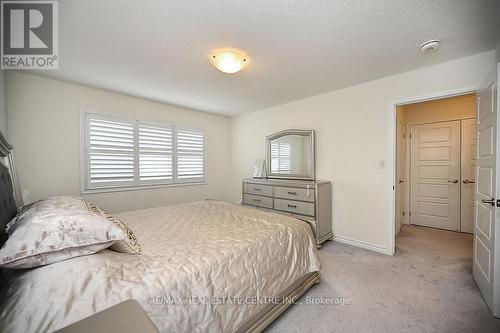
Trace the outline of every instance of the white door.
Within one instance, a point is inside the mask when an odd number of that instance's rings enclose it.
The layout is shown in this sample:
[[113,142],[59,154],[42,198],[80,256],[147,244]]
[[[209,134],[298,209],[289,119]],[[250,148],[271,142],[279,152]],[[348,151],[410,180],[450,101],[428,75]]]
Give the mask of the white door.
[[467,119],[461,121],[461,222],[460,231],[469,233],[473,233],[474,227],[474,204],[475,184],[476,140],[476,119]]
[[422,125],[415,125],[411,127],[411,223],[419,225],[456,231],[460,231],[460,162],[459,158],[460,138],[460,120]]
[[494,74],[478,92],[477,141],[477,154],[475,211],[476,221],[474,228],[473,263],[473,276],[478,285],[485,300],[494,316],[500,317],[500,272],[500,257],[497,253],[500,249],[500,229],[499,225],[500,217],[500,209],[494,209],[498,205],[496,201],[500,187],[500,177],[496,177],[500,164],[498,150],[500,145],[497,144],[498,136],[498,111],[497,99],[498,93],[496,83],[499,69],[497,68]]
[[396,198],[396,235],[399,234],[401,226],[404,222],[405,214],[404,212],[405,208],[405,185],[404,178],[405,180],[406,156],[406,125],[398,120],[397,125],[397,168],[396,170],[397,174],[396,176],[397,180],[396,187],[397,185]]

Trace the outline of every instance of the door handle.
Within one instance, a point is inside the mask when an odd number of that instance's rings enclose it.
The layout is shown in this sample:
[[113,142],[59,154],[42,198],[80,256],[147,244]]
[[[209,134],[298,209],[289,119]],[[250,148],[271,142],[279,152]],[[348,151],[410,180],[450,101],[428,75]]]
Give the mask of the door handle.
[[493,198],[489,200],[484,199],[480,200],[484,203],[492,205],[490,206],[495,206],[495,199]]
[[404,183],[404,180],[399,180],[399,184]]
[[450,180],[449,178],[448,182],[450,183],[454,183],[455,184],[459,182],[459,180],[458,179]]
[[473,181],[465,179],[464,181],[463,179],[463,183],[465,184],[468,184],[475,183],[475,181]]

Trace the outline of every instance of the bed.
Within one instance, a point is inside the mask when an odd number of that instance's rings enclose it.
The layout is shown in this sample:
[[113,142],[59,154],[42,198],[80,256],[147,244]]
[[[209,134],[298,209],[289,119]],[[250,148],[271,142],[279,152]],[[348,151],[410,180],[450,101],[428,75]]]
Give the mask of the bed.
[[[122,213],[114,215],[133,229],[142,246],[142,255],[131,255],[108,250],[28,270],[0,270],[0,332],[39,332],[56,330],[128,299],[135,299],[140,303],[161,332],[258,332],[262,330],[309,288],[320,281],[320,265],[312,232],[307,224],[293,218],[220,201],[203,201]],[[1,172],[3,198],[7,211],[11,211],[16,184],[12,172],[7,176],[4,167]],[[11,150],[4,141],[2,154],[7,155]],[[6,222],[6,217],[2,217],[2,229]]]

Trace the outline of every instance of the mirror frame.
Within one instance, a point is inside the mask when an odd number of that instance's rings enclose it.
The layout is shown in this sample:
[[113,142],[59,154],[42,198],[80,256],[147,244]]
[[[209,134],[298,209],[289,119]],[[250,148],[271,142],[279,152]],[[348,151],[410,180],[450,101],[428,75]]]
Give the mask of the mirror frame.
[[[267,178],[285,179],[304,180],[315,180],[315,131],[313,130],[287,129],[268,136],[266,136],[266,160]],[[272,173],[271,170],[271,141],[287,135],[296,135],[305,136],[310,138],[309,142],[311,154],[311,157],[309,161],[309,174],[291,174],[287,175]]]

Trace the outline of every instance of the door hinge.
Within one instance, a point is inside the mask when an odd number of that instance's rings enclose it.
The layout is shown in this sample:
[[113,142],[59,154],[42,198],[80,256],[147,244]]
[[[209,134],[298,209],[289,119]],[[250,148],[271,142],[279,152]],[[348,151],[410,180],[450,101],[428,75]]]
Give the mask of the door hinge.
[[409,216],[411,216],[411,211],[409,211]]
[[500,207],[500,199],[497,199],[496,202],[496,207]]
[[405,212],[403,210],[402,215],[403,216],[405,216]]

